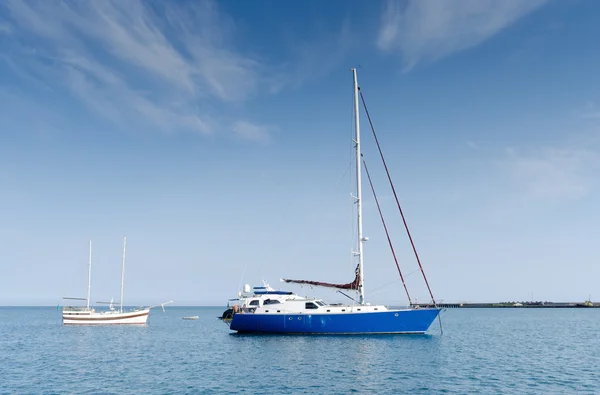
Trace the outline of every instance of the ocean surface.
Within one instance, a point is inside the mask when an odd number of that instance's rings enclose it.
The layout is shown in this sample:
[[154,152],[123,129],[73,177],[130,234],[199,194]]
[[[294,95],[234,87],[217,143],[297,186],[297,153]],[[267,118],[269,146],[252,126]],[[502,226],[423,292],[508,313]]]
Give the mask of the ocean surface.
[[[380,394],[434,394],[438,393],[455,394],[600,394],[600,309],[448,309],[442,313],[443,336],[436,321],[427,335],[325,336],[234,335],[218,318],[224,307],[166,307],[166,313],[157,308],[151,311],[147,326],[75,327],[61,325],[61,313],[54,307],[0,307],[0,394],[347,394],[351,393]],[[199,315],[196,321],[181,320],[188,315]]]

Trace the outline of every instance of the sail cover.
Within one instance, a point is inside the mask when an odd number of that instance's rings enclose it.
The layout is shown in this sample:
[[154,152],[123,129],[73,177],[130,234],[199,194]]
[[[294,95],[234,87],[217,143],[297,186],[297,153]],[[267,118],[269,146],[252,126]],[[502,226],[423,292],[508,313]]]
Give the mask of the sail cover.
[[305,284],[317,286],[334,288],[350,290],[358,290],[361,282],[359,271],[359,266],[357,265],[355,272],[355,278],[352,282],[345,284],[335,284],[323,282],[304,280],[282,279],[283,282],[290,283]]

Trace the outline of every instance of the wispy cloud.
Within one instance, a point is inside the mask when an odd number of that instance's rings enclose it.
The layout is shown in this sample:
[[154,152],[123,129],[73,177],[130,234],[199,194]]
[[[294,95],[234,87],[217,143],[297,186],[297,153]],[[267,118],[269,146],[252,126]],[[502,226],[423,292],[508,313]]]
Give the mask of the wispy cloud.
[[270,134],[273,128],[268,126],[263,125],[259,125],[246,121],[238,121],[233,124],[232,129],[237,137],[246,140],[255,141],[265,143],[269,142],[271,137]]
[[580,116],[583,118],[592,119],[600,119],[600,108],[593,102],[588,102],[584,107],[584,109],[580,112]]
[[0,34],[4,33],[5,34],[9,34],[12,32],[12,28],[11,27],[8,23],[4,23],[0,22]]
[[[188,9],[166,2],[161,10],[150,7],[150,3],[132,0],[116,1],[59,2],[9,0],[7,6],[19,40],[29,44],[21,47],[13,46],[20,64],[43,82],[65,88],[95,113],[116,122],[130,122],[137,120],[163,130],[183,129],[206,133],[211,133],[210,103],[201,99],[208,99],[226,102],[243,100],[252,94],[261,77],[257,71],[259,64],[249,56],[233,50],[233,45],[229,37],[234,25],[209,2],[197,2]],[[163,12],[168,18],[159,17]]]
[[[218,130],[227,130],[248,140],[268,141],[268,129],[226,115],[228,107],[239,111],[240,105],[262,93],[275,93],[303,80],[297,60],[310,64],[317,53],[332,53],[331,48],[339,48],[348,30],[345,26],[339,40],[327,40],[314,51],[292,53],[289,59],[272,62],[251,51],[249,45],[242,45],[235,21],[221,11],[213,1],[155,3],[138,0],[92,0],[84,2],[32,0],[6,0],[5,9],[9,12],[0,12],[0,31],[11,34],[10,55],[0,57],[19,76],[53,89],[64,89],[93,113],[105,119],[125,125],[137,124],[165,131],[185,130],[208,134]],[[307,42],[306,48],[315,48]]]
[[522,17],[542,6],[547,0],[459,0],[455,1],[437,0],[409,0],[405,3],[393,0],[388,0],[383,11],[377,43],[380,50],[399,52],[402,56],[406,70],[410,69],[421,61],[434,61],[455,52],[474,47],[496,34]]
[[478,144],[472,141],[467,141],[466,143],[468,147],[474,150],[478,150],[480,148]]
[[552,202],[582,198],[588,195],[591,190],[597,186],[597,175],[600,168],[600,153],[591,150],[576,148],[554,148],[548,147],[527,154],[523,154],[511,148],[506,149],[506,157],[500,164],[507,172],[513,185],[525,199],[537,201],[548,201]]

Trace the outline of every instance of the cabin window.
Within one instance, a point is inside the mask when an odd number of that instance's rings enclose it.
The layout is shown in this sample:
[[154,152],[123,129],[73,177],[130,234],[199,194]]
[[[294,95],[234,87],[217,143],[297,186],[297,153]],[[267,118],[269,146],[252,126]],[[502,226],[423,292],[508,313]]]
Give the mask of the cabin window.
[[277,300],[268,299],[263,302],[263,305],[276,304],[280,304],[281,302]]
[[259,300],[253,300],[248,304],[251,306],[258,306],[259,304]]
[[305,307],[307,309],[318,309],[318,307],[315,303],[311,302],[306,302]]
[[321,301],[316,301],[317,304],[321,306],[326,306],[324,305],[326,304]]

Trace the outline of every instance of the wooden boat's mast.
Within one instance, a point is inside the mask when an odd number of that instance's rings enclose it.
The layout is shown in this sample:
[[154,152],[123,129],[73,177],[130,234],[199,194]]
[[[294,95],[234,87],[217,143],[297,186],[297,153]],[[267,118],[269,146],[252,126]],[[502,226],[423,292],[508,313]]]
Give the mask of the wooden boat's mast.
[[122,270],[121,281],[120,302],[120,312],[124,311],[123,310],[123,300],[124,280],[124,272],[125,262],[126,242],[126,237],[124,237],[123,251],[122,262]]
[[362,202],[361,179],[361,165],[362,161],[361,157],[360,140],[359,106],[358,95],[359,86],[358,85],[356,68],[353,68],[354,94],[355,135],[356,161],[356,170],[357,194],[355,198],[355,201],[357,205],[357,215],[358,251],[354,253],[358,256],[359,274],[360,278],[359,287],[360,298],[359,300],[360,304],[364,304],[364,292],[363,259],[363,241],[364,241],[362,233]]
[[92,243],[90,239],[89,244],[89,250],[88,271],[88,278],[87,301],[87,307],[89,310],[90,306],[91,288],[91,276],[92,256]]

